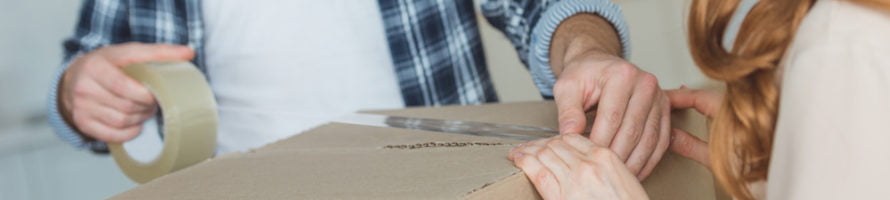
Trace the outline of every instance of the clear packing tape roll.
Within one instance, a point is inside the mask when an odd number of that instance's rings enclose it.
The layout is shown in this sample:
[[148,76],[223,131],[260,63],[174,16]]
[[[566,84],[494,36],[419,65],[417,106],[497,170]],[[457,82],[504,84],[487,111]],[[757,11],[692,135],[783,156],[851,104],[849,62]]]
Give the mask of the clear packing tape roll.
[[139,183],[145,183],[158,177],[198,163],[211,157],[215,151],[217,134],[217,125],[218,119],[215,99],[204,76],[195,66],[188,62],[151,62],[129,65],[122,69],[129,76],[140,82],[152,93],[159,104],[162,122],[163,142],[163,148],[159,156],[148,162],[141,162],[132,158],[121,143],[109,144],[110,151],[116,162],[123,172],[132,180]]

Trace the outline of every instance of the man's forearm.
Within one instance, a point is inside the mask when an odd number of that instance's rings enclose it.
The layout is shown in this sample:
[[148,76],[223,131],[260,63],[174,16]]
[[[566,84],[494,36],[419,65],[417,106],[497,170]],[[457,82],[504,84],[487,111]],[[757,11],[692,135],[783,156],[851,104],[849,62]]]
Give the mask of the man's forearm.
[[582,13],[570,17],[560,23],[553,35],[551,41],[549,63],[555,76],[559,77],[566,62],[576,56],[589,53],[602,53],[622,57],[622,46],[619,36],[617,32],[610,22],[598,15],[586,13]]

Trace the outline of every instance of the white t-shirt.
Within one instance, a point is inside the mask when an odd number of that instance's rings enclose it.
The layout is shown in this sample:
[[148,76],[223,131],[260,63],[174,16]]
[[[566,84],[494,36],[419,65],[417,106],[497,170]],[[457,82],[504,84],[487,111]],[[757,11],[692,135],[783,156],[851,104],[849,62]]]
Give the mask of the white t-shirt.
[[323,1],[235,0],[203,1],[203,7],[206,32],[206,63],[208,78],[218,101],[219,113],[218,145],[217,154],[248,150],[301,132],[337,117],[365,109],[386,109],[404,107],[391,59],[380,12],[376,1],[327,0]]

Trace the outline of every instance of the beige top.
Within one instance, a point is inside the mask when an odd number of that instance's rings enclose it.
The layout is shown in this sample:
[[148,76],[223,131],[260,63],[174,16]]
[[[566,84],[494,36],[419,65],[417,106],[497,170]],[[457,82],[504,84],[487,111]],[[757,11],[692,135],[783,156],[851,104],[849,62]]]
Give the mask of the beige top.
[[779,115],[776,130],[774,147],[767,186],[767,199],[890,199],[890,13],[845,1],[835,0],[818,1],[799,28],[795,41],[786,56]]

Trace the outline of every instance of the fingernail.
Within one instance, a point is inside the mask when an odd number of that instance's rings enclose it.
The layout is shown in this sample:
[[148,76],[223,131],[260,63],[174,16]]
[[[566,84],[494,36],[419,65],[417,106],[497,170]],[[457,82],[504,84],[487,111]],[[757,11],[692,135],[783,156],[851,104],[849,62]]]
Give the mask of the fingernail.
[[513,151],[524,147],[527,143],[523,143],[521,144],[520,144],[512,148],[510,151]]
[[514,160],[518,160],[526,155],[523,153],[516,153],[514,156]]
[[577,121],[573,119],[571,119],[562,123],[561,128],[561,133],[566,134],[564,133],[568,133],[569,130],[574,129],[575,126],[577,126]]

